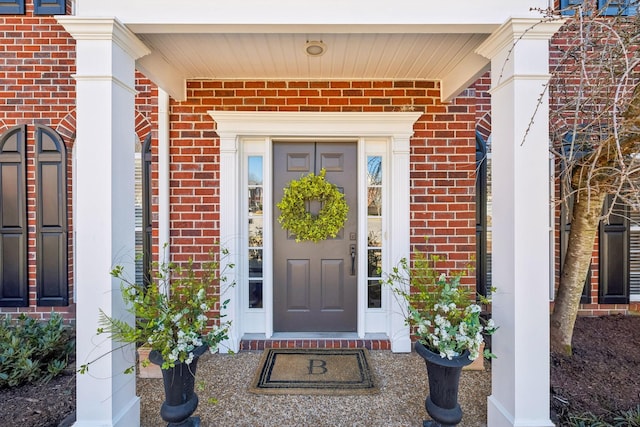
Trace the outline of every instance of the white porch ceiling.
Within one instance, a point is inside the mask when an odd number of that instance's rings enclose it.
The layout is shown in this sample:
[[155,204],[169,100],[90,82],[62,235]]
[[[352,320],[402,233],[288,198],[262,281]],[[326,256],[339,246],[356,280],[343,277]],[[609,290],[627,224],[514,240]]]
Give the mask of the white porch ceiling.
[[[488,60],[473,52],[490,34],[465,33],[447,34],[399,33],[201,33],[196,34],[156,33],[145,33],[137,35],[152,51],[151,56],[139,59],[139,66],[148,76],[162,79],[169,66],[173,69],[171,74],[180,79],[258,79],[283,80],[434,80],[443,82],[443,90],[451,97],[486,69]],[[304,52],[307,41],[321,41],[327,46],[323,56],[311,57]],[[174,97],[181,98],[179,93],[171,93]]]
[[[297,80],[332,79],[365,80],[440,80],[443,100],[454,97],[488,68],[488,60],[474,52],[480,44],[510,18],[540,17],[540,11],[552,4],[551,0],[460,0],[452,1],[404,0],[324,0],[320,2],[307,0],[74,0],[77,19],[114,16],[146,44],[152,53],[138,60],[137,67],[178,101],[186,96],[186,79],[264,79]],[[304,43],[313,40],[323,41],[328,49],[322,57],[309,58],[304,52]]]
[[[287,79],[440,79],[451,71],[485,39],[486,35],[470,34],[307,34],[145,34],[140,37],[147,46],[158,52],[182,74],[190,78],[242,79],[251,78]],[[318,57],[311,57],[305,54],[304,48],[307,41],[322,41],[327,47],[326,53]]]

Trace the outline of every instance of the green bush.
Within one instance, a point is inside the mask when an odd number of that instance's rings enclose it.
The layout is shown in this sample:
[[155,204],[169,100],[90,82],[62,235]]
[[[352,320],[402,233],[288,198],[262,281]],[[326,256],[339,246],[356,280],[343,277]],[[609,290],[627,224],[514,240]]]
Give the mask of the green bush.
[[58,314],[54,313],[48,321],[42,322],[23,314],[15,318],[7,316],[0,323],[0,388],[14,387],[21,384],[39,381],[46,382],[61,373],[66,367],[70,356],[74,350],[75,342],[71,337],[69,328],[65,326],[62,317]]
[[621,411],[613,412],[602,415],[596,415],[591,413],[575,414],[568,413],[565,420],[561,420],[560,424],[561,426],[576,427],[640,427],[640,404],[636,408],[626,411]]

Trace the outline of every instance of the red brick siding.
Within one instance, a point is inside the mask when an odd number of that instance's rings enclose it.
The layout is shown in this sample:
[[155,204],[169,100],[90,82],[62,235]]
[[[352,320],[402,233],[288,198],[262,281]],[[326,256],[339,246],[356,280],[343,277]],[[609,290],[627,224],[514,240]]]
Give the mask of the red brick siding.
[[[579,42],[574,28],[564,25],[552,39],[550,45],[550,71],[557,77],[552,81],[553,85],[550,89],[550,109],[555,112],[562,111],[567,99],[578,96],[580,80],[578,71],[580,66],[564,54]],[[599,268],[599,255],[598,238],[597,235],[591,257],[590,304],[580,304],[579,315],[597,315],[621,313],[626,313],[637,309],[639,304],[598,304]],[[551,137],[556,140],[562,137],[561,133],[573,126],[574,119],[572,111],[565,114],[551,114],[550,126],[552,130]],[[562,266],[560,264],[560,237],[561,231],[564,226],[561,222],[561,208],[559,202],[555,210],[555,246],[554,250],[556,279],[555,288],[558,286]],[[560,189],[560,184],[557,180],[555,188],[555,199],[560,202],[562,195]]]
[[[443,267],[459,270],[466,268],[475,256],[475,198],[474,194],[475,148],[474,132],[475,120],[474,94],[471,90],[447,105],[439,102],[440,91],[437,82],[425,81],[192,81],[188,83],[187,101],[171,105],[171,246],[175,261],[185,260],[192,255],[202,259],[219,236],[219,142],[209,110],[250,111],[386,112],[411,110],[424,113],[415,126],[415,134],[411,141],[411,246],[446,255],[450,260]],[[429,239],[425,248],[425,236]]]
[[[75,104],[75,84],[71,77],[75,70],[75,42],[51,16],[32,16],[33,2],[27,2],[27,14],[19,16],[0,16],[0,134],[16,125],[27,124],[27,150],[26,154],[27,174],[29,307],[19,308],[1,308],[2,313],[24,312],[40,318],[47,318],[52,311],[52,307],[36,307],[36,269],[35,160],[34,124],[50,126],[61,135],[67,148],[68,190],[68,213],[72,211],[71,202],[72,198],[71,187],[72,178],[71,157],[75,126],[74,112]],[[69,320],[73,320],[75,316],[75,307],[73,303],[73,259],[71,249],[73,223],[70,217],[68,224],[69,254],[69,306],[54,308]]]
[[[34,124],[50,126],[61,136],[67,149],[68,229],[69,254],[68,258],[69,306],[53,308],[70,321],[75,321],[75,305],[73,297],[73,268],[72,169],[72,153],[75,136],[75,80],[71,77],[75,72],[75,40],[50,16],[33,16],[33,2],[27,1],[26,14],[18,16],[0,16],[0,134],[19,124],[27,124],[27,153],[28,262],[29,307],[17,308],[1,307],[0,313],[27,313],[35,317],[48,318],[52,311],[52,307],[36,307],[36,223],[35,153]],[[157,121],[157,88],[141,75],[137,75],[136,88],[139,94],[136,100],[136,131],[141,142],[149,132],[153,132],[153,145],[155,154]]]

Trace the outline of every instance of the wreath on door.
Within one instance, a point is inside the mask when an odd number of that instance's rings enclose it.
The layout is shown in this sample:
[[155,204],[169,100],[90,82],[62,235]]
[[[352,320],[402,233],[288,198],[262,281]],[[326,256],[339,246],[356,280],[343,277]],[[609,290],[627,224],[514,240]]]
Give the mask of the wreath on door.
[[[292,180],[284,189],[284,196],[276,205],[281,211],[278,221],[284,229],[292,233],[295,237],[296,242],[309,241],[316,243],[331,237],[336,237],[337,233],[344,227],[349,209],[343,194],[336,185],[325,180],[326,172],[323,168],[318,176],[312,173],[303,176],[297,180]],[[317,215],[308,211],[308,202],[317,201],[321,203],[321,207]]]

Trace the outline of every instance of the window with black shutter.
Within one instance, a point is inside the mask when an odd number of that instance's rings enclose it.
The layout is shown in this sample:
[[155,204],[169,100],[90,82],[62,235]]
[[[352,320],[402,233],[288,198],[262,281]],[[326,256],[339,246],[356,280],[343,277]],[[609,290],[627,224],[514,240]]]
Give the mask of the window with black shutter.
[[[630,236],[629,209],[627,205],[617,202],[614,206],[607,222],[601,221],[599,235],[600,264],[599,275],[599,304],[625,304],[629,302],[630,266],[629,260],[630,248]],[[605,202],[604,212],[609,212],[614,197],[609,196]]]
[[143,275],[143,283],[147,284],[150,283],[150,275],[152,264],[152,193],[151,189],[152,165],[151,135],[148,135],[142,146],[142,207],[143,243],[143,255],[142,259]]
[[479,295],[488,296],[488,291],[491,287],[490,280],[490,254],[487,247],[487,235],[488,231],[487,208],[489,195],[488,172],[488,154],[487,145],[484,139],[479,132],[476,132],[476,290]]
[[66,149],[62,140],[54,130],[44,126],[36,125],[35,132],[36,166],[36,280],[38,306],[63,306],[68,305],[68,253],[67,230],[67,186]]
[[[608,16],[631,16],[636,14],[639,1],[637,0],[598,0],[597,5],[601,15]],[[574,14],[576,10],[571,6],[577,6],[583,3],[583,0],[560,0],[560,9],[563,15],[570,16]]]
[[28,306],[27,240],[26,183],[26,166],[25,161],[26,125],[20,125],[10,129],[0,137],[0,306],[7,307],[21,307]]
[[0,15],[21,15],[25,13],[25,0],[0,0]]
[[34,0],[34,15],[64,15],[66,11],[66,0]]

